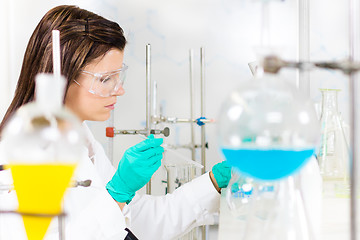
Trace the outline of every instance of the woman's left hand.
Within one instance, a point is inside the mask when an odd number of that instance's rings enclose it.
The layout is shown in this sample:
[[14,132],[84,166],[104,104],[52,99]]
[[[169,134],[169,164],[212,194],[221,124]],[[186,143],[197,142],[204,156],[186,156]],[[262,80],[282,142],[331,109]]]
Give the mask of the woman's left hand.
[[222,188],[226,188],[231,178],[231,166],[225,161],[223,161],[213,166],[212,170],[210,173],[210,177],[212,181],[214,186],[217,190],[219,193],[221,189]]

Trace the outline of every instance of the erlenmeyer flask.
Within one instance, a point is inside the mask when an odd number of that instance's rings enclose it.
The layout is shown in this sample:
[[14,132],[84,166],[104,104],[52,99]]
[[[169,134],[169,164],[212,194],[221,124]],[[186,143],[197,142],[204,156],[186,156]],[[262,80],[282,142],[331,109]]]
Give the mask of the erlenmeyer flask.
[[39,240],[43,239],[53,216],[61,214],[61,201],[67,187],[68,187],[78,161],[83,153],[83,143],[82,126],[78,119],[71,113],[66,110],[62,107],[65,82],[63,78],[57,78],[47,74],[42,74],[37,76],[36,81],[36,100],[32,103],[27,104],[17,110],[15,114],[4,129],[3,136],[3,142],[6,156],[12,175],[14,187],[18,201],[18,211],[22,216],[27,236],[29,240]]
[[339,89],[320,89],[322,96],[322,109],[320,118],[321,126],[321,142],[317,157],[319,162],[320,172],[324,181],[323,188],[324,196],[332,197],[330,196],[344,197],[349,196],[348,169],[349,168],[348,163],[348,145],[340,114],[338,110],[338,95]]

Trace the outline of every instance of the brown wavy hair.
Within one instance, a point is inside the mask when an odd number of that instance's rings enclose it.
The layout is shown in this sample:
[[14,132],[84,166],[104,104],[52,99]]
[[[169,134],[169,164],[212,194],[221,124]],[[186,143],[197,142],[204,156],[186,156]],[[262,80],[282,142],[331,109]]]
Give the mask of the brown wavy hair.
[[9,119],[19,107],[29,102],[33,101],[35,88],[35,76],[39,73],[53,73],[52,48],[52,30],[60,30],[61,63],[61,70],[67,81],[66,91],[72,80],[76,78],[80,70],[93,60],[104,55],[112,48],[116,48],[122,51],[125,49],[126,41],[122,28],[116,23],[89,11],[80,8],[76,6],[62,5],[54,8],[47,12],[36,27],[29,41],[24,57],[20,75],[17,84],[14,97],[0,125],[0,133]]

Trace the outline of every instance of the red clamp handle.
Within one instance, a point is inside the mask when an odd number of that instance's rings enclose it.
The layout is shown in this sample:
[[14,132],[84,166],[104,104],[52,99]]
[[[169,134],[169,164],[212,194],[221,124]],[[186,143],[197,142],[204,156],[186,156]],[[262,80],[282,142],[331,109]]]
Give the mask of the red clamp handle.
[[106,130],[106,136],[109,137],[114,137],[115,133],[114,135],[115,129],[114,127],[107,127]]

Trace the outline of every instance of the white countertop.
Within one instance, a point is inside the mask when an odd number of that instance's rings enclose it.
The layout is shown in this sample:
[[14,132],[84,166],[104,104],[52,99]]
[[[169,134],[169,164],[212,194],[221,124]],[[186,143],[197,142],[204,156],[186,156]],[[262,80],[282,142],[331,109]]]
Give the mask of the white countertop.
[[[350,212],[349,208],[350,202],[348,198],[322,198],[322,222],[320,231],[321,233],[321,240],[343,240],[350,239],[350,235],[349,231],[350,227],[349,223],[350,221]],[[219,225],[218,240],[228,240],[235,239],[239,240],[243,235],[245,227],[245,220],[238,219],[233,216],[230,211],[223,192],[220,203],[220,212]]]

